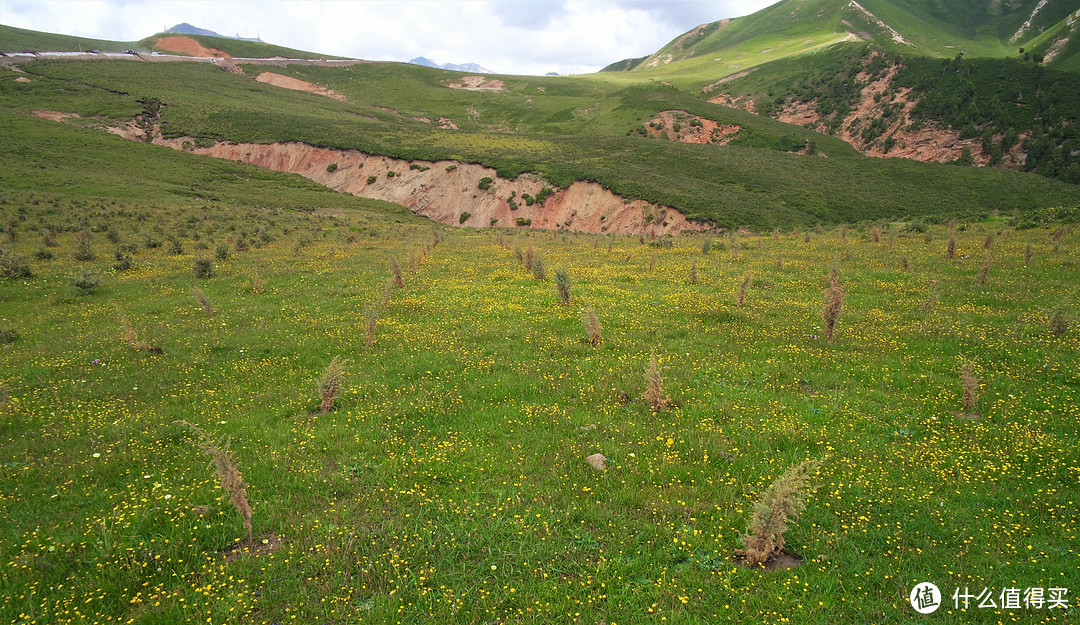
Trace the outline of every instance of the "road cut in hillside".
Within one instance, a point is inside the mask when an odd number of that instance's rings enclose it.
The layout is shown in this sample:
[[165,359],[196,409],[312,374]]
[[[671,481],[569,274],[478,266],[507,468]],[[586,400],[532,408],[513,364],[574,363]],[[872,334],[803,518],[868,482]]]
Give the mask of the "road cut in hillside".
[[537,177],[526,174],[512,180],[499,178],[495,170],[480,165],[450,161],[412,162],[350,150],[322,148],[299,143],[218,143],[209,147],[194,147],[196,140],[180,138],[166,140],[157,136],[153,143],[208,156],[242,162],[278,171],[296,173],[333,189],[355,195],[398,203],[439,223],[472,227],[528,227],[544,229],[653,236],[708,229],[709,225],[689,221],[675,209],[639,200],[627,200],[592,182],[575,182],[565,189],[553,189],[543,203],[535,202],[529,205],[526,197],[535,198],[547,185]]

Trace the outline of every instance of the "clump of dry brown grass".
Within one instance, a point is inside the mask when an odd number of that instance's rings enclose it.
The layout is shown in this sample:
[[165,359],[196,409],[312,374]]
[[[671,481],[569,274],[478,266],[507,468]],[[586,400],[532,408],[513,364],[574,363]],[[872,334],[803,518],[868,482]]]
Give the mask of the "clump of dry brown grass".
[[589,303],[583,313],[582,319],[584,328],[589,341],[592,345],[598,345],[602,340],[602,326],[598,317],[593,307]]
[[394,285],[398,288],[404,288],[404,283],[402,270],[396,258],[391,258],[390,260],[392,279],[393,277]]
[[740,309],[743,305],[748,288],[751,282],[751,273],[745,274],[740,283],[738,288],[736,297],[737,301],[737,305]]
[[1060,304],[1052,311],[1048,323],[1051,333],[1057,336],[1062,336],[1069,330],[1069,321],[1066,310],[1065,304]]
[[663,388],[663,382],[655,353],[651,357],[645,376],[647,386],[645,391],[643,397],[649,405],[653,412],[660,412],[667,406],[670,400],[664,393]]
[[1028,243],[1025,250],[1024,257],[1024,266],[1028,267],[1033,255],[1033,249],[1031,243]]
[[956,257],[957,250],[957,246],[955,238],[956,237],[950,236],[948,242],[946,252],[947,258],[952,259]]
[[754,506],[746,533],[740,538],[744,548],[736,553],[743,556],[747,565],[753,567],[761,565],[780,552],[785,544],[784,534],[806,507],[806,499],[814,492],[815,487],[812,482],[821,466],[821,459],[809,459],[790,468],[783,474],[777,478]]
[[693,261],[689,270],[688,275],[688,283],[692,285],[696,285],[698,283],[698,279],[696,261]]
[[324,372],[318,384],[318,390],[321,402],[320,405],[320,412],[329,412],[333,410],[335,401],[340,392],[341,385],[344,375],[344,368],[348,361],[338,356],[334,356]]
[[880,243],[882,234],[881,228],[877,226],[873,226],[871,230],[871,234],[872,240],[876,243]]
[[825,303],[823,309],[823,313],[824,331],[827,341],[832,343],[836,326],[841,315],[846,294],[839,282],[839,277],[837,273],[833,272],[830,276],[830,285],[825,294]]
[[980,388],[980,380],[974,376],[974,364],[971,362],[966,362],[960,369],[959,373],[963,393],[962,398],[962,404],[965,409],[974,411],[977,407]]
[[149,345],[138,338],[138,333],[124,312],[119,312],[120,320],[122,328],[123,339],[127,342],[132,349],[136,351],[145,351],[149,349]]
[[255,273],[252,278],[252,287],[250,292],[254,294],[260,294],[264,293],[265,289],[265,285],[261,274]]
[[249,544],[253,541],[252,509],[247,499],[246,486],[240,473],[233,462],[231,453],[228,448],[229,440],[223,437],[217,445],[210,439],[204,431],[187,421],[180,420],[175,423],[185,427],[192,431],[199,439],[196,445],[207,455],[211,458],[211,463],[215,468],[221,488],[226,492],[232,505],[242,517],[244,526],[247,531]]
[[980,272],[978,278],[978,283],[981,285],[985,285],[988,281],[989,276],[991,268],[991,259],[989,255],[987,255],[982,266],[981,265]]
[[213,316],[215,310],[212,302],[208,295],[199,288],[195,286],[191,287],[191,292],[202,309],[207,316]]

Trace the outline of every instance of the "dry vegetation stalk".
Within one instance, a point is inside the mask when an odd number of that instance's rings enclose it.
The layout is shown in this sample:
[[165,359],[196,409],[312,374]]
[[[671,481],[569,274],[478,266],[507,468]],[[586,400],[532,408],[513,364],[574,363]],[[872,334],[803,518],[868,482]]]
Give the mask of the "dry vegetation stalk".
[[812,494],[815,488],[812,482],[818,471],[822,461],[818,459],[809,459],[790,468],[773,483],[754,506],[747,531],[741,538],[744,549],[738,552],[749,566],[759,566],[781,551],[785,545],[784,533],[805,509],[807,497]]
[[200,438],[196,445],[210,457],[217,474],[221,488],[228,494],[230,502],[242,517],[244,526],[247,531],[249,544],[253,541],[252,509],[248,501],[246,493],[246,486],[239,471],[234,464],[228,446],[227,437],[220,446],[211,441],[205,432],[190,422],[181,420],[174,422],[189,429]]
[[669,404],[669,398],[664,394],[662,378],[655,353],[651,355],[649,364],[645,374],[647,386],[646,390],[643,395],[653,412],[660,412]]
[[737,305],[740,309],[743,305],[747,291],[751,281],[751,273],[744,274],[737,291]]
[[823,309],[824,332],[828,342],[832,342],[836,326],[841,315],[846,294],[839,282],[838,274],[834,273],[830,277],[830,285],[825,294],[825,303]]
[[974,364],[971,362],[966,362],[960,369],[959,373],[963,392],[962,401],[963,407],[969,410],[973,410],[977,407],[980,388],[980,380],[974,376]]
[[583,313],[583,325],[590,343],[597,346],[602,340],[602,331],[603,329],[597,314],[590,303]]
[[202,309],[207,316],[213,316],[214,312],[214,307],[212,302],[208,295],[199,288],[192,286],[191,292]]
[[344,375],[344,366],[349,362],[339,356],[335,356],[325,370],[319,382],[318,389],[321,401],[320,406],[320,411],[325,413],[333,410],[335,401],[340,392],[341,385]]
[[558,298],[563,305],[568,304],[571,300],[570,288],[571,282],[568,270],[564,268],[558,268],[555,272],[555,281]]

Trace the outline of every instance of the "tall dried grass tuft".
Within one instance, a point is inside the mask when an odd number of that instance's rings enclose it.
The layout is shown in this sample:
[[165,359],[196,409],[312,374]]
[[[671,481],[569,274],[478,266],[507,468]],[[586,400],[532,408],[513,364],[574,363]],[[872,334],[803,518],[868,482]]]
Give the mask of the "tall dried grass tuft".
[[1025,267],[1029,266],[1031,260],[1033,255],[1033,251],[1032,244],[1028,243],[1025,250],[1024,257],[1024,265]]
[[872,240],[876,243],[881,243],[882,230],[877,226],[873,226],[871,230],[871,234]]
[[252,510],[247,498],[246,486],[240,473],[233,462],[231,453],[228,448],[229,440],[223,437],[221,445],[216,444],[198,427],[186,421],[181,420],[174,423],[186,427],[198,436],[199,440],[196,444],[203,452],[209,456],[217,474],[221,488],[228,494],[230,502],[242,517],[244,526],[247,531],[249,544],[253,541]]
[[830,275],[830,285],[825,294],[825,303],[823,309],[824,330],[827,341],[832,343],[836,326],[841,315],[846,294],[839,282],[838,274],[834,273]]
[[962,404],[965,409],[973,410],[977,407],[980,388],[980,380],[974,376],[974,364],[970,362],[966,362],[960,369],[959,373],[963,393],[962,398]]
[[340,392],[341,385],[344,375],[344,368],[348,361],[338,356],[334,356],[321,377],[318,386],[318,390],[321,402],[320,405],[320,411],[324,413],[329,412],[334,409],[334,403]]
[[380,301],[380,308],[385,310],[388,306],[395,288],[395,279],[390,275],[384,283]]
[[191,292],[202,309],[207,316],[213,316],[214,312],[214,307],[212,302],[208,295],[199,288],[195,286],[191,287]]
[[118,310],[119,315],[122,328],[123,338],[134,351],[148,351],[149,345],[138,338],[137,332],[129,320],[126,314]]
[[390,261],[391,269],[391,273],[394,283],[397,288],[404,288],[404,283],[402,270],[396,258],[391,257]]
[[956,257],[957,250],[957,246],[955,238],[956,237],[950,236],[948,241],[946,253],[947,258],[952,259]]
[[790,526],[806,508],[806,500],[816,489],[813,481],[821,465],[821,459],[809,459],[790,468],[783,474],[777,478],[754,506],[746,533],[741,538],[744,549],[736,552],[744,557],[747,565],[753,567],[760,566],[782,550],[785,544],[784,534]]
[[547,280],[546,268],[543,259],[538,255],[533,257],[531,267],[534,278],[540,281]]
[[264,281],[261,274],[257,273],[252,276],[252,284],[251,293],[256,294],[261,294],[265,292],[265,286]]
[[688,280],[689,284],[694,285],[698,283],[698,279],[696,261],[693,261],[688,273]]
[[643,395],[653,412],[660,412],[669,404],[669,398],[663,393],[663,382],[655,353],[651,357],[648,367],[645,373],[647,387]]
[[903,255],[901,259],[901,266],[902,270],[906,272],[910,270],[910,260],[907,255]]
[[1069,321],[1064,303],[1057,306],[1052,312],[1048,323],[1050,331],[1056,336],[1062,336],[1069,330]]
[[980,272],[978,278],[978,283],[981,285],[985,285],[988,281],[989,276],[991,268],[991,259],[989,255],[987,255],[982,266],[981,265]]
[[557,294],[560,301],[564,305],[569,303],[571,299],[570,289],[571,285],[570,277],[567,268],[556,268],[555,275],[555,282]]
[[582,319],[584,328],[589,342],[594,345],[598,345],[602,340],[602,331],[603,329],[597,314],[590,303],[583,313]]
[[740,283],[737,292],[737,305],[740,309],[743,305],[748,288],[751,282],[751,273],[745,274]]

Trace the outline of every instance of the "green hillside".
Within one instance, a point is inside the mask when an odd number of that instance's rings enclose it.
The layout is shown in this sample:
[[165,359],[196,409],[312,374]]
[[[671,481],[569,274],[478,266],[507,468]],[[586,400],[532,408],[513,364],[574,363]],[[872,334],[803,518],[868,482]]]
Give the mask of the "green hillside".
[[174,53],[156,45],[161,37],[185,37],[193,39],[206,47],[220,50],[233,57],[246,58],[268,58],[275,57],[313,59],[335,59],[340,57],[298,50],[261,42],[246,41],[224,37],[159,33],[135,42],[125,42],[93,39],[22,29],[0,25],[0,52],[88,51],[96,48],[104,52],[122,52],[129,49],[140,53],[159,52]]
[[158,40],[165,37],[183,37],[193,39],[206,47],[222,51],[230,56],[240,58],[267,58],[278,57],[298,59],[336,59],[344,58],[299,50],[262,42],[241,40],[232,38],[201,35],[159,33],[138,42],[143,46],[163,52],[169,51],[157,45]]
[[[972,0],[866,0],[858,4],[847,0],[784,0],[748,16],[706,24],[684,33],[650,56],[613,63],[603,71],[635,71],[669,80],[680,86],[701,87],[733,73],[793,55],[798,55],[843,41],[866,40],[894,52],[916,56],[951,57],[959,53],[981,57],[1001,57],[1020,56],[1019,49],[1026,47],[1043,55],[1058,41],[1059,50],[1047,64],[1071,68],[1080,42],[1068,20],[1080,7],[1074,0],[1027,0],[1005,3],[976,2]],[[1030,25],[1021,32],[1021,26],[1030,19]]]
[[[1076,203],[1080,188],[1008,172],[986,171],[902,161],[885,162],[860,156],[843,142],[794,126],[702,101],[697,95],[652,82],[624,88],[592,77],[504,77],[504,91],[479,92],[448,88],[445,83],[462,75],[402,64],[362,64],[346,68],[292,67],[279,71],[329,87],[349,98],[346,102],[278,88],[210,66],[177,63],[37,61],[23,67],[34,83],[15,83],[11,77],[1,83],[9,114],[26,115],[35,108],[80,113],[85,119],[103,115],[119,123],[137,115],[146,101],[161,101],[161,131],[167,137],[189,136],[201,141],[295,141],[409,159],[451,159],[480,163],[497,169],[506,179],[534,171],[562,188],[578,180],[595,180],[623,197],[661,203],[678,209],[691,218],[720,225],[772,228],[932,213],[962,214]],[[678,109],[743,128],[729,145],[685,144],[644,137],[646,123],[661,110]],[[433,119],[446,116],[460,125],[460,130],[444,130],[413,119],[423,116]],[[791,154],[812,144],[814,155]]]
[[84,51],[96,49],[111,52],[122,52],[129,49],[134,49],[141,52],[148,52],[150,48],[138,42],[125,42],[95,39],[59,34],[48,33],[17,28],[0,24],[0,52]]

